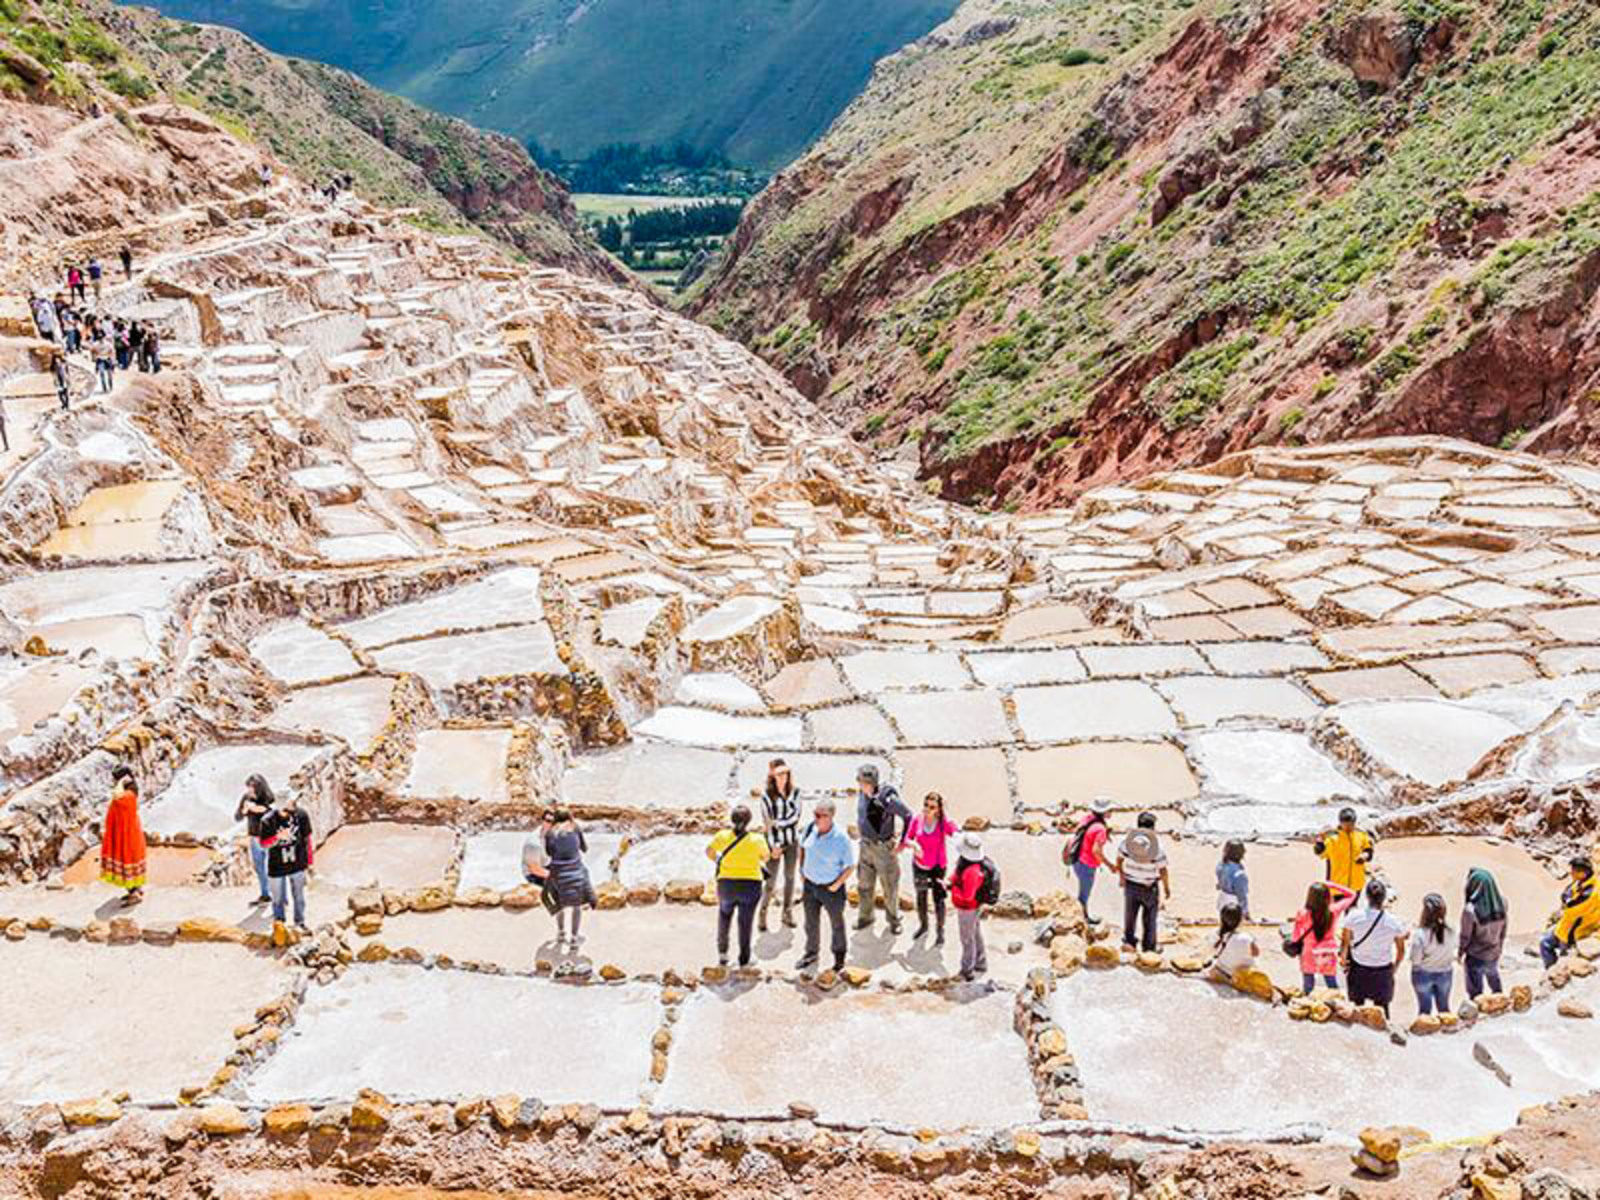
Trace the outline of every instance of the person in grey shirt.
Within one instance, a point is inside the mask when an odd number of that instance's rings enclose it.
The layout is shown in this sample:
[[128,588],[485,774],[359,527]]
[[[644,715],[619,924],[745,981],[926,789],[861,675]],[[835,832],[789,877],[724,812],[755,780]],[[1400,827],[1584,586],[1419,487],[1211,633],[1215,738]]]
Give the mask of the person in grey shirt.
[[866,763],[857,771],[858,793],[857,824],[860,838],[857,929],[869,929],[874,925],[876,893],[881,886],[890,932],[897,935],[901,929],[899,906],[899,848],[913,815],[893,787],[881,784],[877,767]]
[[1485,868],[1472,868],[1468,873],[1459,933],[1458,952],[1463,962],[1468,998],[1474,999],[1483,992],[1486,984],[1490,991],[1498,993],[1503,991],[1499,968],[1507,932],[1508,908],[1492,874]]

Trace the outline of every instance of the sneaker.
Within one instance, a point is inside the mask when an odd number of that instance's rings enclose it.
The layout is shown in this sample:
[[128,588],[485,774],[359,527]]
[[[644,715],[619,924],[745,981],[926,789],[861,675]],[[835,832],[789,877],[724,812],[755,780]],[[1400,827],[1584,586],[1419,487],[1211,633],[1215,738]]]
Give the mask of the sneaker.
[[723,953],[719,955],[718,962],[720,966],[726,968],[729,964],[729,954]]
[[311,928],[303,922],[296,922],[294,928],[299,932],[306,935],[310,935],[312,932]]
[[973,978],[973,971],[963,969],[959,973],[959,978],[965,982],[970,982]]
[[761,933],[767,933],[769,930],[767,916],[763,913],[758,917],[757,930]]
[[913,935],[913,940],[919,940],[926,937],[929,931],[927,924],[924,922],[919,924],[918,928]]
[[901,933],[903,927],[901,921],[894,921],[889,924],[889,929],[892,935],[897,936]]
[[260,895],[252,903],[257,906],[269,904],[273,901],[270,895]]
[[796,963],[796,971],[803,973],[809,971],[815,968],[817,964],[817,959],[810,957],[804,957]]
[[945,944],[945,934],[941,931],[937,934],[933,944],[936,947],[943,947]]
[[784,927],[791,929],[797,928],[797,923],[792,914],[786,911],[783,915],[782,919],[782,923]]

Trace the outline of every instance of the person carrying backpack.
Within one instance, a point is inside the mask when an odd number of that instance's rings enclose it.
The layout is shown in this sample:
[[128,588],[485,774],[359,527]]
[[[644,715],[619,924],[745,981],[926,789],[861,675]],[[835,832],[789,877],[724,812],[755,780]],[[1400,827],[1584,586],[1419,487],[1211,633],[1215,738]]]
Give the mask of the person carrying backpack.
[[998,897],[998,873],[990,862],[983,857],[981,837],[970,831],[963,835],[958,843],[958,858],[950,877],[950,899],[956,911],[961,951],[960,978],[968,981],[987,972],[986,952],[980,923],[982,906],[993,903]]
[[[1170,885],[1167,859],[1155,832],[1156,818],[1153,813],[1145,812],[1139,815],[1136,828],[1125,837],[1119,849],[1116,869],[1124,891],[1123,945],[1130,950],[1137,948],[1154,953],[1158,946],[1157,924],[1162,896],[1170,900]],[[1136,930],[1142,917],[1142,939],[1136,936]]]
[[1072,871],[1078,884],[1078,899],[1089,923],[1098,923],[1097,918],[1088,915],[1088,906],[1097,873],[1100,869],[1111,869],[1105,853],[1109,837],[1108,815],[1111,807],[1110,798],[1099,795],[1092,803],[1089,811],[1079,819],[1074,833],[1064,848],[1063,861]]

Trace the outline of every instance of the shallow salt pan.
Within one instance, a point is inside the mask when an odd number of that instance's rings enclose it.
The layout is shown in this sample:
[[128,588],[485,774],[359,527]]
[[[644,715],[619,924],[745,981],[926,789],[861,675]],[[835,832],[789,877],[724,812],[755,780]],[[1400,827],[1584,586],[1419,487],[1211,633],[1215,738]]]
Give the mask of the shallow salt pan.
[[504,803],[511,797],[505,768],[512,737],[510,729],[428,729],[419,734],[409,774],[401,790],[403,795],[425,798],[456,798],[487,803]]
[[540,623],[481,632],[437,637],[388,646],[374,652],[373,658],[383,670],[412,672],[421,675],[432,687],[447,688],[481,679],[513,675],[568,674],[556,650],[553,636],[546,624]]
[[711,834],[684,834],[663,836],[631,844],[621,857],[618,872],[619,881],[627,888],[652,885],[661,886],[673,880],[709,881],[712,877],[712,861],[705,856],[711,840]]
[[879,701],[900,729],[902,745],[961,746],[995,745],[1013,740],[998,692],[969,690],[938,693],[885,693]]
[[581,755],[571,762],[560,783],[561,797],[569,804],[591,808],[654,809],[688,809],[708,807],[725,801],[733,758],[728,752],[649,742],[637,742],[618,749]]
[[271,674],[290,686],[358,673],[362,668],[349,649],[340,641],[302,621],[288,621],[275,626],[248,642],[248,650]]
[[1189,745],[1193,760],[1205,775],[1205,794],[1233,796],[1269,805],[1314,805],[1364,795],[1361,785],[1334,766],[1302,733],[1275,731],[1215,731],[1192,736]]
[[365,752],[387,723],[390,713],[390,700],[396,681],[383,676],[366,676],[337,683],[302,688],[292,693],[271,717],[272,726],[302,733],[324,732],[344,739],[357,754]]
[[740,716],[681,706],[665,706],[635,728],[637,734],[683,744],[713,747],[759,746],[764,747],[799,746],[802,738],[802,721],[797,717],[768,717]]
[[181,767],[167,787],[153,798],[143,812],[144,829],[167,837],[184,831],[202,839],[244,833],[244,822],[235,820],[233,815],[246,778],[259,772],[277,793],[286,788],[289,777],[324,751],[315,745],[265,744],[218,746],[199,752]]
[[702,673],[683,676],[674,695],[674,699],[686,705],[711,705],[737,711],[765,711],[766,704],[756,690],[737,676],[726,673]]
[[1501,717],[1443,701],[1403,700],[1341,706],[1336,718],[1345,732],[1383,765],[1413,780],[1436,787],[1466,778],[1471,769],[1494,747],[1521,732],[1517,726]]
[[276,1054],[248,1081],[248,1098],[262,1104],[352,1096],[367,1086],[400,1101],[505,1093],[539,1097],[548,1103],[584,1102],[619,1109],[635,1107],[649,1078],[650,1039],[662,1013],[656,988],[637,983],[601,988],[576,988],[529,978],[379,965],[353,968],[330,985],[310,988],[293,1027]]
[[1130,681],[1110,681],[1035,688],[1018,688],[1013,694],[1018,723],[1025,739],[1032,742],[1068,741],[1099,737],[1132,737],[1176,733],[1177,725],[1168,706],[1149,684]]
[[205,575],[213,566],[206,561],[124,565],[113,568],[86,568],[50,572],[22,578],[0,586],[0,611],[17,623],[27,625],[130,614],[154,613],[169,608],[176,591]]
[[1076,653],[1070,650],[1053,650],[1025,651],[1000,651],[968,654],[967,662],[980,683],[990,686],[1016,686],[1080,681],[1085,678],[1087,673]]
[[847,679],[858,692],[872,694],[888,689],[931,688],[950,689],[970,687],[973,681],[962,665],[960,656],[954,653],[899,651],[866,651],[843,658],[841,664]]
[[[503,891],[524,885],[525,881],[522,870],[522,845],[531,833],[527,830],[497,830],[472,835],[466,838],[457,891],[464,892],[477,887]],[[621,849],[623,834],[585,829],[585,838],[588,848],[583,859],[596,886],[612,878],[611,863]],[[534,831],[533,836],[538,837],[543,835]]]
[[522,567],[502,571],[423,599],[391,608],[372,616],[340,625],[339,631],[361,647],[371,649],[409,638],[422,637],[440,630],[466,631],[516,623],[532,623],[543,619],[538,568]]
[[746,595],[731,598],[695,620],[682,634],[684,642],[713,642],[736,636],[748,630],[781,607],[781,603],[773,597]]
[[[1023,1044],[1012,1030],[1012,996],[1007,992],[952,999],[929,994],[848,993],[814,1001],[793,987],[766,984],[743,992],[702,987],[688,997],[677,1025],[671,1067],[656,1104],[660,1109],[744,1116],[784,1116],[791,1100],[813,1104],[823,1120],[943,1129],[1015,1125],[1038,1120],[1039,1111]],[[763,1049],[760,1054],[729,1054],[726,1047],[748,1043],[753,1037]]]
[[[1436,1140],[1482,1135],[1513,1124],[1520,1109],[1600,1084],[1600,1057],[1593,1053],[1588,1023],[1557,1017],[1553,1004],[1503,1018],[1461,1036],[1412,1039],[1406,1047],[1394,1047],[1385,1036],[1363,1028],[1290,1022],[1251,999],[1200,982],[1124,971],[1076,973],[1060,982],[1052,1005],[1082,1072],[1086,1104],[1094,1118],[1121,1123],[1164,1126],[1214,1133],[1268,1134],[1298,1124],[1316,1124],[1350,1135],[1369,1125],[1408,1125],[1423,1128]],[[1510,1074],[1514,1085],[1507,1088],[1473,1059],[1473,1047],[1480,1042]],[[1175,1028],[1186,1031],[1182,1055],[1156,1052]]]

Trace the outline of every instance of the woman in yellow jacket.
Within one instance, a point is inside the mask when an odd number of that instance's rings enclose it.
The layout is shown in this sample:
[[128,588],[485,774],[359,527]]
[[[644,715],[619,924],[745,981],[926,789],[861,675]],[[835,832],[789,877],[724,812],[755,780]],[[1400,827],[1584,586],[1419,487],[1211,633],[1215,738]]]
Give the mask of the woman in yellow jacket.
[[1539,948],[1546,969],[1554,966],[1558,958],[1573,948],[1579,940],[1600,930],[1600,891],[1594,876],[1594,865],[1588,857],[1578,856],[1570,860],[1570,882],[1561,895],[1561,913],[1554,928],[1544,935]]
[[718,833],[707,848],[707,857],[713,861],[718,897],[718,942],[719,964],[728,965],[730,925],[737,918],[739,942],[739,967],[750,965],[752,927],[763,889],[764,872],[774,853],[762,833],[750,831],[751,810],[741,804],[731,811],[731,827]]
[[1375,839],[1365,831],[1357,828],[1357,815],[1354,809],[1346,807],[1340,811],[1338,828],[1318,838],[1314,845],[1315,854],[1327,862],[1327,881],[1358,894],[1363,893],[1367,877],[1366,865],[1374,857]]

